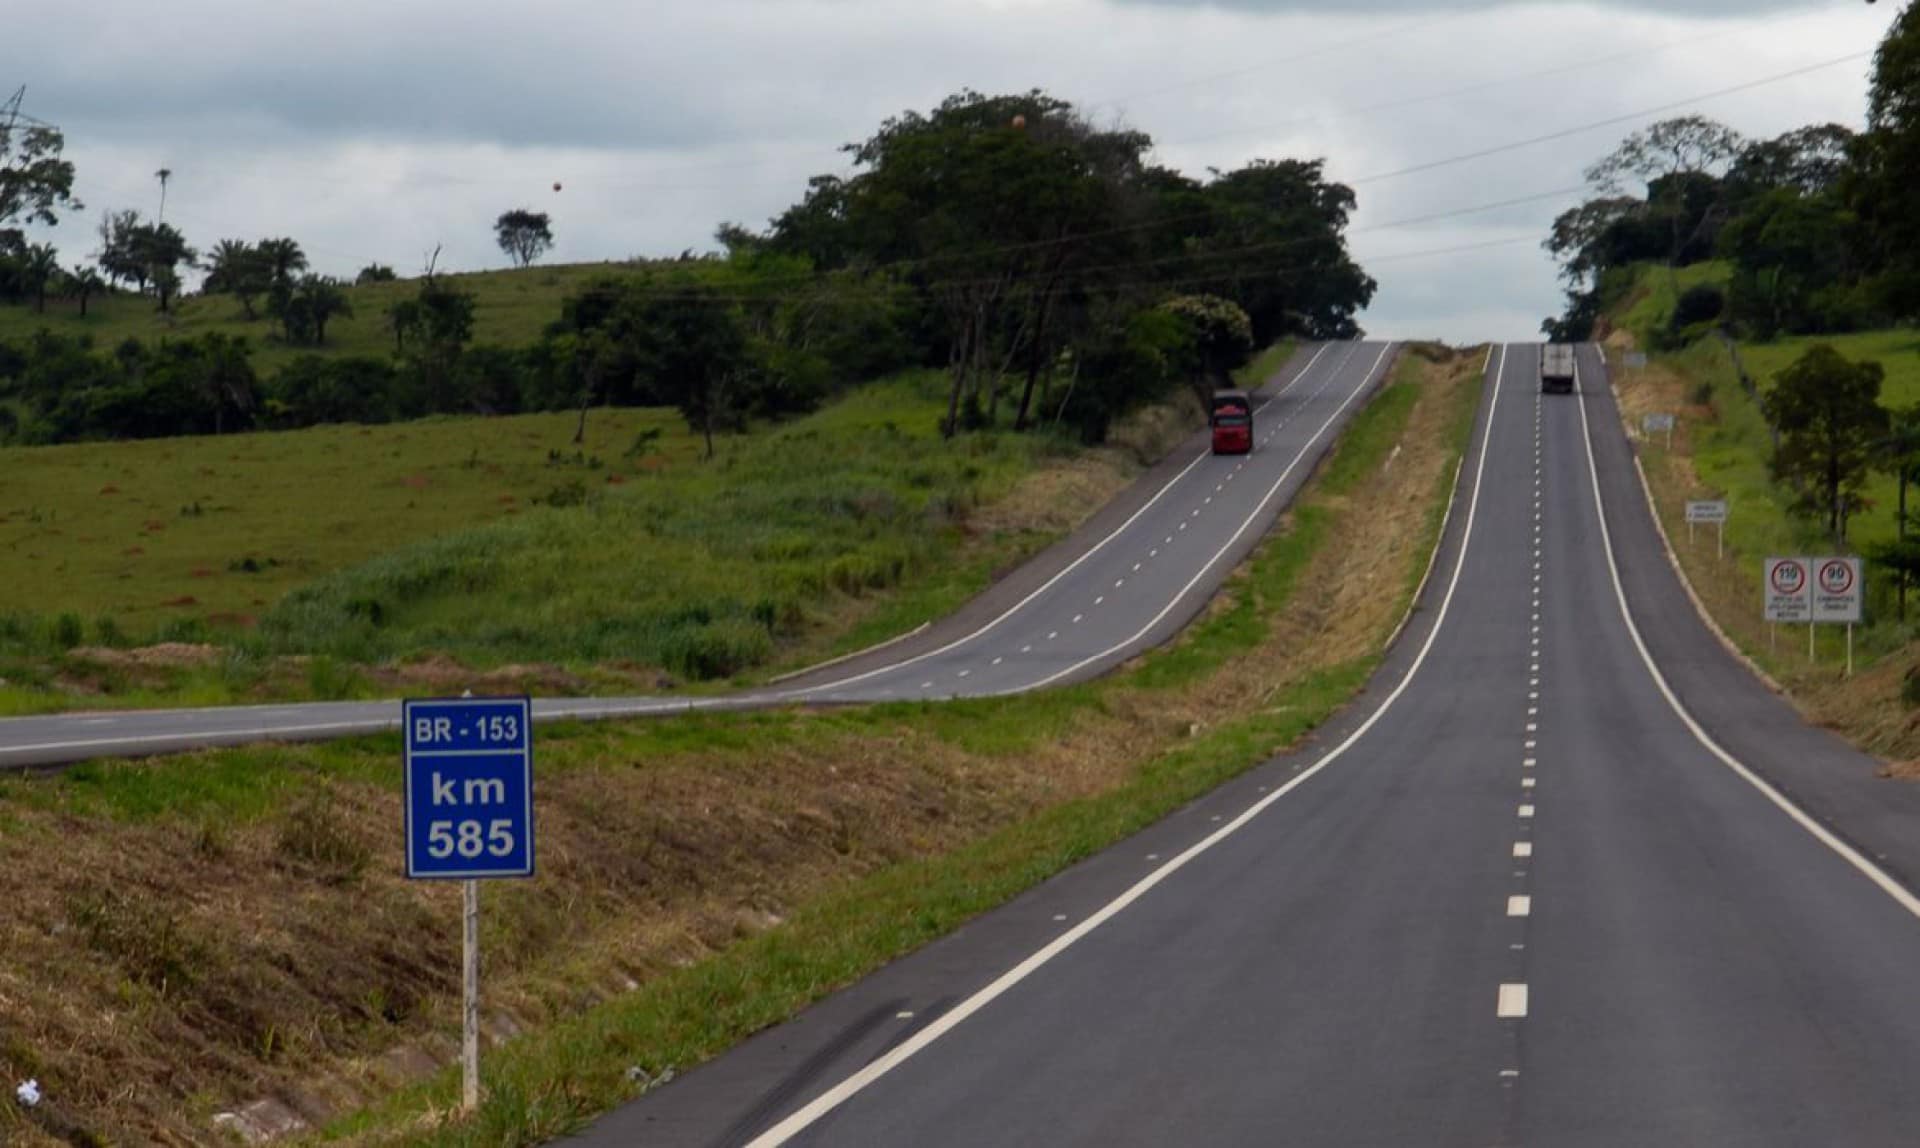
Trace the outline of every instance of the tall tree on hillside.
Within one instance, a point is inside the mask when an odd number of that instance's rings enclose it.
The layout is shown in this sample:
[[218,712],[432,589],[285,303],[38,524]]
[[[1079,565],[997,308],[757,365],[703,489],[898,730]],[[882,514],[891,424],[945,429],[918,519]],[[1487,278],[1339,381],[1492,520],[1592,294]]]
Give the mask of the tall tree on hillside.
[[738,312],[710,288],[689,284],[683,291],[630,301],[630,320],[625,326],[634,356],[662,394],[680,410],[690,427],[703,433],[708,459],[714,457],[714,430],[743,424],[744,416],[741,389],[750,365],[747,337]]
[[1912,515],[1909,509],[1909,491],[1920,479],[1920,408],[1908,408],[1891,413],[1889,434],[1877,445],[1877,463],[1884,472],[1890,473],[1896,478],[1897,500],[1895,513],[1896,535],[1894,541],[1869,547],[1867,552],[1870,559],[1893,575],[1897,591],[1897,618],[1904,623],[1908,589],[1920,581],[1920,540],[1911,536]]
[[520,267],[527,267],[553,245],[549,214],[518,207],[503,213],[497,219],[494,227],[497,245]]
[[29,119],[19,110],[24,94],[24,87],[0,107],[0,231],[16,224],[57,224],[59,210],[81,210],[84,206],[72,197],[74,164],[62,158],[64,135],[55,127]]
[[[1587,179],[1611,196],[1625,190],[1628,179],[1638,179],[1649,187],[1649,202],[1668,219],[1670,235],[1668,266],[1671,274],[1690,241],[1725,217],[1719,178],[1740,154],[1743,144],[1738,132],[1698,114],[1664,120],[1629,136],[1614,152],[1588,169]],[[1705,211],[1694,211],[1701,189],[1711,189]]]
[[1909,5],[1897,16],[1878,49],[1870,92],[1867,132],[1855,143],[1853,167],[1843,182],[1843,196],[1862,221],[1863,254],[1884,304],[1902,317],[1920,316],[1920,7]]
[[297,242],[289,237],[263,239],[256,244],[256,249],[264,263],[272,285],[291,285],[296,273],[308,269],[308,259]]
[[50,245],[43,244],[29,246],[22,264],[28,287],[35,297],[35,312],[44,313],[46,308],[46,299],[49,288],[61,270],[56,249]]
[[154,173],[160,187],[160,195],[159,204],[156,216],[156,222],[164,222],[164,211],[168,186],[173,173],[170,168],[162,167]]
[[255,246],[241,239],[222,239],[208,252],[205,264],[207,275],[202,287],[206,293],[231,293],[241,304],[245,318],[251,321],[257,317],[253,300],[269,289],[271,272],[266,259]]
[[1824,517],[1829,535],[1837,545],[1845,545],[1847,517],[1860,504],[1862,488],[1890,424],[1889,412],[1878,402],[1885,371],[1877,361],[1850,362],[1829,344],[1816,344],[1775,377],[1775,385],[1763,400],[1766,414],[1781,436],[1772,464],[1776,478],[1798,489],[1797,510]]
[[90,265],[76,266],[70,273],[68,279],[69,288],[78,302],[80,317],[84,319],[88,313],[89,300],[93,296],[104,292],[108,288],[105,281],[96,267]]
[[183,264],[190,266],[196,261],[198,253],[178,230],[167,224],[157,223],[139,227],[133,234],[135,258],[145,266],[148,278],[155,286],[160,311],[167,312],[180,285],[179,267]]
[[336,317],[349,317],[353,314],[351,302],[340,283],[329,277],[317,275],[306,275],[301,279],[297,292],[297,298],[303,307],[305,321],[310,325],[313,344],[324,346],[328,321]]
[[113,282],[130,282],[143,294],[151,273],[140,247],[140,233],[145,226],[136,210],[127,210],[103,213],[97,231],[101,246],[96,256],[101,271]]

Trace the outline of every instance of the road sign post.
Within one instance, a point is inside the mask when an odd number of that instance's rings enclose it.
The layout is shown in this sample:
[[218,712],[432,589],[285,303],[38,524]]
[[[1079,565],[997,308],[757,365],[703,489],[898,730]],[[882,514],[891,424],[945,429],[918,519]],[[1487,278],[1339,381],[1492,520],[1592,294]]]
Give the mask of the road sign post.
[[1852,666],[1852,633],[1854,625],[1862,620],[1864,591],[1861,559],[1852,557],[1824,557],[1815,560],[1813,565],[1812,614],[1814,622],[1844,623],[1847,628],[1847,649],[1846,674],[1850,677]]
[[479,1104],[479,880],[532,876],[534,869],[531,706],[528,698],[411,699],[403,704],[405,787],[405,836],[407,876],[414,879],[462,881],[463,1111],[472,1112]]
[[1797,557],[1765,559],[1763,583],[1766,619],[1771,623],[1785,622],[1789,623],[1804,622],[1809,625],[1809,655],[1811,660],[1814,654],[1812,595],[1812,560]]
[[1664,432],[1666,449],[1671,450],[1675,416],[1670,413],[1649,413],[1643,415],[1642,426],[1644,432],[1648,434]]
[[1687,501],[1686,506],[1686,517],[1689,527],[1689,543],[1694,541],[1694,527],[1696,523],[1710,523],[1716,525],[1716,559],[1723,558],[1724,525],[1728,515],[1728,503],[1724,500],[1705,500],[1701,501]]

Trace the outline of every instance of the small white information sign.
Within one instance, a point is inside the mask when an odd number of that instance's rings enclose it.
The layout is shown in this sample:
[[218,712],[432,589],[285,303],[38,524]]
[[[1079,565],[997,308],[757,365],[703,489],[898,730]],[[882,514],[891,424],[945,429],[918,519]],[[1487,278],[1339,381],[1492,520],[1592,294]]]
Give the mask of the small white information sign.
[[1689,523],[1712,524],[1720,524],[1726,522],[1728,514],[1728,503],[1724,500],[1705,500],[1703,501],[1687,501],[1686,506],[1686,519]]
[[1673,431],[1676,417],[1670,413],[1648,413],[1643,416],[1642,426],[1645,433],[1669,433]]

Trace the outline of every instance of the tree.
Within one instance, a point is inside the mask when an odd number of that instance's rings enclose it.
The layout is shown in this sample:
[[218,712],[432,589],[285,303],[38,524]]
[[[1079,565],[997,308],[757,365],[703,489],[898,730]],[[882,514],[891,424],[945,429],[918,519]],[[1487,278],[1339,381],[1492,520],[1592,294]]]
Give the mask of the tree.
[[64,135],[53,126],[23,119],[18,110],[24,88],[0,109],[0,230],[14,224],[36,224],[57,225],[59,209],[80,210],[84,207],[71,196],[75,166],[62,158]]
[[397,277],[391,266],[381,264],[376,262],[368,265],[360,270],[355,279],[356,285],[363,285],[395,281]]
[[[1589,181],[1611,195],[1619,194],[1630,176],[1647,183],[1650,203],[1668,218],[1670,245],[1667,262],[1670,272],[1680,264],[1682,251],[1691,240],[1715,224],[1723,209],[1720,176],[1741,153],[1742,138],[1728,127],[1696,114],[1664,120],[1630,136],[1611,154],[1591,167],[1586,174]],[[1708,205],[1689,229],[1690,200],[1704,189],[1708,189]]]
[[1561,275],[1574,290],[1586,287],[1597,272],[1612,262],[1606,249],[1607,239],[1622,222],[1645,214],[1645,202],[1632,196],[1608,196],[1590,200],[1577,207],[1569,209],[1555,219],[1549,237],[1541,244],[1561,266]]
[[553,238],[548,214],[520,208],[504,212],[496,219],[495,228],[496,243],[521,268],[527,267],[553,245]]
[[97,231],[102,246],[96,256],[101,271],[114,283],[125,281],[134,283],[138,291],[144,293],[151,272],[139,249],[139,234],[144,226],[137,211],[129,209],[118,212],[103,213]]
[[23,264],[28,288],[34,295],[36,312],[45,313],[48,289],[60,272],[57,250],[48,244],[28,246]]
[[305,321],[310,325],[313,345],[325,345],[326,325],[332,318],[342,316],[350,317],[353,313],[351,303],[338,281],[325,276],[307,275],[302,278],[298,290],[298,298],[303,308]]
[[1799,489],[1798,511],[1825,516],[1827,530],[1836,545],[1845,545],[1847,513],[1861,502],[1861,492],[1891,417],[1878,400],[1885,371],[1877,361],[1850,362],[1829,344],[1816,344],[1775,376],[1775,385],[1764,401],[1765,412],[1781,436],[1772,464],[1777,479]]
[[257,247],[239,239],[222,239],[207,254],[206,265],[207,275],[202,288],[207,293],[230,293],[240,302],[246,319],[256,319],[254,300],[269,288],[271,272],[266,259]]
[[1920,476],[1920,408],[1909,408],[1891,414],[1889,434],[1876,445],[1876,461],[1881,470],[1894,474],[1897,486],[1896,539],[1868,548],[1869,559],[1892,573],[1897,589],[1897,617],[1905,622],[1907,592],[1910,586],[1920,582],[1920,540],[1909,537],[1910,516],[1908,502],[1909,489]]
[[289,237],[262,239],[255,247],[265,265],[271,285],[291,284],[296,273],[308,268],[308,260],[298,243]]
[[105,292],[107,285],[98,268],[88,265],[75,267],[71,272],[68,280],[70,289],[78,301],[80,317],[85,318],[88,312],[89,299],[94,295]]
[[1253,344],[1252,325],[1245,312],[1231,301],[1212,296],[1191,295],[1176,297],[1161,305],[1161,310],[1180,319],[1189,332],[1188,341],[1193,353],[1189,372],[1191,380],[1204,400],[1214,389],[1230,387],[1232,371],[1250,360]]
[[160,186],[160,198],[156,218],[156,222],[164,222],[164,212],[167,188],[173,173],[170,168],[162,167],[155,172],[155,176]]
[[1920,9],[1908,4],[1894,20],[1877,51],[1870,91],[1866,132],[1852,149],[1853,166],[1842,182],[1842,197],[1864,223],[1862,256],[1882,303],[1906,318],[1920,312]]
[[197,258],[197,253],[178,230],[167,224],[157,223],[138,227],[132,235],[134,257],[146,268],[147,277],[154,283],[160,311],[167,312],[180,284],[178,268],[183,263],[191,266]]
[[676,293],[629,298],[630,321],[626,329],[632,352],[662,395],[680,410],[690,427],[704,435],[707,459],[714,457],[714,433],[717,428],[744,424],[741,387],[750,364],[747,338],[738,312],[710,288],[691,284]]

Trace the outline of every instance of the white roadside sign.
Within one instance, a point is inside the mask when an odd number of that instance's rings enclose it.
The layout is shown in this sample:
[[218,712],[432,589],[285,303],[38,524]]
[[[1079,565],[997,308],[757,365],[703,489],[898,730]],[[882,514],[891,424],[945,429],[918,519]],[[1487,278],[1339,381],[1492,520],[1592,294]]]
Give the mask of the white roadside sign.
[[1686,521],[1690,523],[1717,524],[1726,522],[1728,515],[1728,503],[1724,500],[1713,500],[1709,501],[1687,501],[1686,506]]
[[1675,417],[1672,413],[1648,413],[1643,416],[1642,426],[1644,431],[1649,434],[1653,433],[1670,432],[1674,429]]
[[1640,369],[1647,367],[1648,357],[1644,352],[1626,352],[1623,357],[1623,365],[1630,369]]
[[1765,559],[1764,583],[1766,619],[1771,622],[1808,622],[1812,621],[1811,560],[1804,558],[1776,558]]
[[1857,624],[1862,620],[1863,581],[1861,559],[1847,557],[1827,557],[1814,560],[1812,586],[1812,621]]

